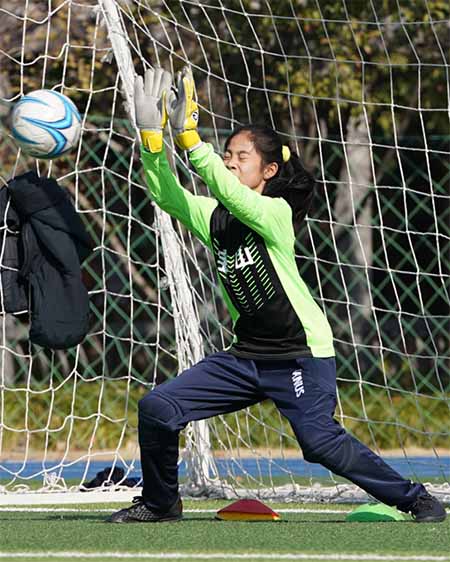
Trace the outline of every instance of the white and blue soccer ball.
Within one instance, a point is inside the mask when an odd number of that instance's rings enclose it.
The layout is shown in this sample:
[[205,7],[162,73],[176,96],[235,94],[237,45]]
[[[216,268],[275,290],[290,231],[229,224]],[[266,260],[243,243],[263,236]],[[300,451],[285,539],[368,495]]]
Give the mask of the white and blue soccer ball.
[[20,99],[14,106],[12,117],[12,135],[24,152],[36,158],[49,159],[57,158],[68,151],[78,143],[81,129],[81,117],[74,103],[67,96],[52,90],[42,89],[31,92]]

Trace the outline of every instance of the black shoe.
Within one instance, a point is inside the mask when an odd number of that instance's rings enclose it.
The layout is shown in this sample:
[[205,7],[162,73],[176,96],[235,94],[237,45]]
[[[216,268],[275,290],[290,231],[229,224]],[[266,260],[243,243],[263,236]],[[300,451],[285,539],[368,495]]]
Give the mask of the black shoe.
[[446,516],[445,508],[439,500],[427,492],[421,492],[412,505],[409,510],[413,518],[417,522],[441,522],[445,520]]
[[138,496],[132,499],[133,505],[129,507],[118,511],[112,514],[106,521],[112,523],[161,522],[177,521],[182,519],[182,502],[180,497],[168,511],[161,513],[156,512],[147,507],[142,496]]

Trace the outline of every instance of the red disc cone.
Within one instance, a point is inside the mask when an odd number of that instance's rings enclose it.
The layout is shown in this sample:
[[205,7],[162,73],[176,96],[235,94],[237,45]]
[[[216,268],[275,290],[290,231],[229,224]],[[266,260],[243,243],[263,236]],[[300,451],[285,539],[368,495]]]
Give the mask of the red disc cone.
[[274,521],[280,519],[280,515],[258,500],[250,499],[243,500],[239,500],[218,511],[216,515],[216,519],[224,520],[243,521]]

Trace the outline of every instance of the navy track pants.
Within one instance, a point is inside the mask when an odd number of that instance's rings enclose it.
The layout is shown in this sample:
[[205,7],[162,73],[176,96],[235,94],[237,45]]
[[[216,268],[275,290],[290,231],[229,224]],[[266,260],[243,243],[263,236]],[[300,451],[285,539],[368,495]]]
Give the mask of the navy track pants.
[[336,405],[336,367],[334,358],[298,358],[290,360],[260,360],[242,359],[223,351],[208,356],[176,377],[159,385],[139,401],[139,439],[143,477],[143,498],[148,506],[157,511],[164,511],[174,504],[178,496],[178,466],[179,432],[188,422],[236,411],[270,398],[290,423],[306,461],[319,463],[334,473],[351,481],[380,501],[407,511],[424,487],[405,479],[367,447],[346,432],[333,417]]

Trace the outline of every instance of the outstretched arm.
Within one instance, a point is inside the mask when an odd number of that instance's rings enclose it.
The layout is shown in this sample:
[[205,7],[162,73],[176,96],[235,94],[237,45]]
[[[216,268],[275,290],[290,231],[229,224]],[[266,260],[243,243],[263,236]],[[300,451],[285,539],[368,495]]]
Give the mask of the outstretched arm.
[[158,206],[177,219],[207,246],[211,248],[210,231],[210,220],[212,213],[217,205],[217,201],[212,198],[194,195],[182,187],[170,167],[164,150],[156,153],[152,153],[141,147],[141,156],[144,167],[146,180],[148,185],[151,197],[158,205]]
[[197,148],[190,152],[189,157],[196,170],[215,196],[234,216],[257,232],[267,240],[275,242],[282,240],[286,242],[293,233],[292,224],[292,212],[288,203],[283,198],[273,198],[261,195],[240,183],[239,179],[227,169],[222,159],[214,151],[210,144],[203,143]]
[[167,101],[167,109],[172,127],[175,133],[175,139],[179,147],[189,151],[191,161],[202,178],[219,201],[238,219],[263,236],[266,240],[274,242],[279,241],[285,242],[295,237],[292,225],[292,212],[288,203],[283,198],[272,198],[260,195],[240,183],[238,179],[228,170],[219,156],[215,154],[211,145],[202,143],[197,130],[198,120],[198,107],[195,97],[195,91],[194,80],[190,68],[186,67],[177,76],[177,89],[170,92]]
[[217,204],[213,199],[193,195],[182,187],[170,169],[163,146],[163,131],[167,121],[167,116],[165,100],[171,85],[172,79],[170,73],[160,68],[146,70],[144,81],[141,76],[136,77],[134,86],[135,92],[134,100],[135,104],[136,123],[139,129],[142,144],[141,149],[141,156],[144,167],[146,179],[152,199],[164,210],[179,220],[205,244],[210,247],[209,221],[212,213]]

